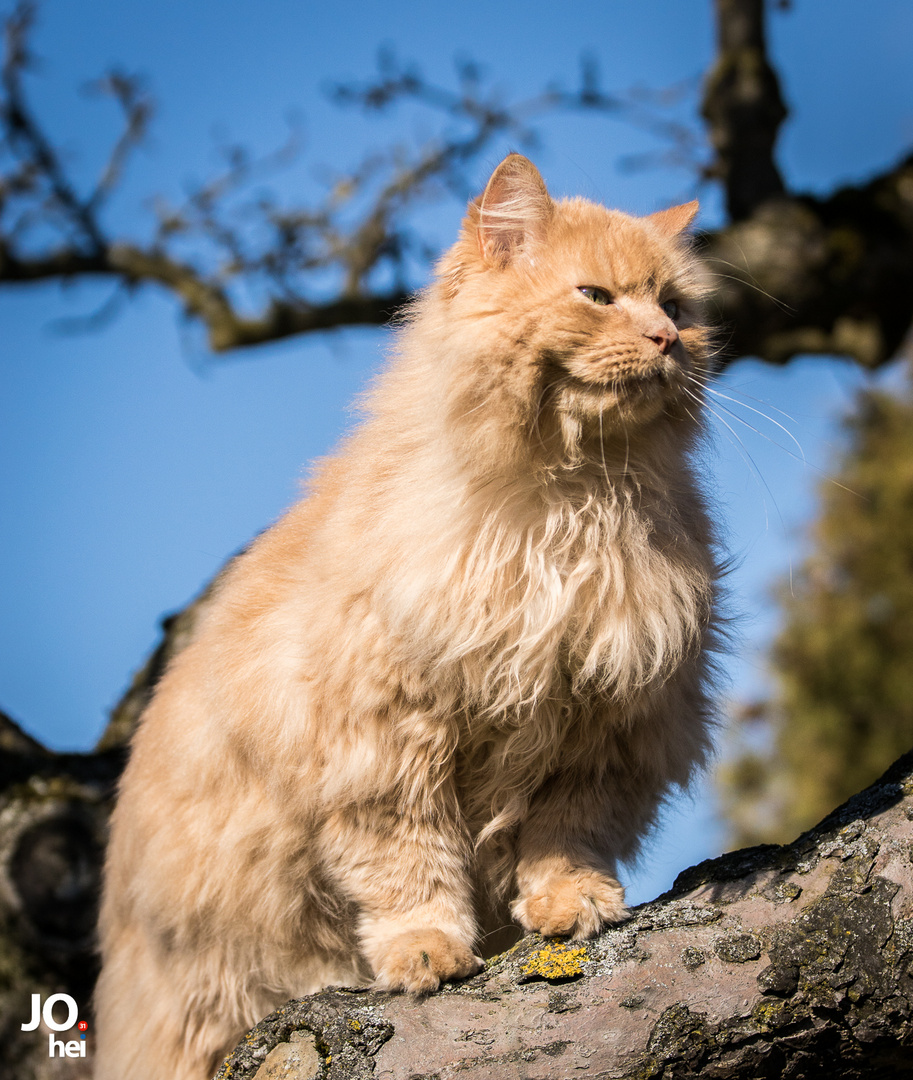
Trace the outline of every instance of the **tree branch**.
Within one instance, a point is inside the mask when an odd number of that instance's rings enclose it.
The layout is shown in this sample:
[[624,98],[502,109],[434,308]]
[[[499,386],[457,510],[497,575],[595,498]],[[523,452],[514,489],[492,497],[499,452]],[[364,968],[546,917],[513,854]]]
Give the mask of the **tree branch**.
[[[111,277],[131,287],[153,282],[171,291],[181,302],[186,313],[206,326],[212,351],[220,352],[334,327],[384,323],[410,296],[406,282],[411,259],[426,263],[431,253],[413,241],[404,219],[409,209],[441,187],[464,195],[470,187],[467,170],[495,140],[507,137],[526,145],[535,139],[532,119],[559,108],[606,112],[625,110],[649,127],[649,110],[602,92],[594,65],[584,64],[578,91],[552,87],[528,100],[506,101],[484,85],[474,65],[460,64],[458,93],[434,84],[389,56],[382,56],[380,78],[364,86],[341,86],[334,90],[337,101],[376,111],[406,100],[440,112],[449,124],[440,137],[413,151],[399,146],[384,154],[372,154],[345,175],[332,177],[325,199],[311,208],[284,210],[267,195],[239,206],[236,201],[255,176],[294,157],[295,142],[258,162],[238,147],[228,147],[226,172],[192,191],[182,206],[157,205],[158,228],[152,242],[118,241],[106,233],[97,215],[121,176],[127,157],[143,136],[153,106],[135,79],[114,71],[97,84],[121,105],[125,125],[91,194],[82,198],[26,100],[24,77],[30,63],[28,36],[34,20],[34,5],[22,2],[5,24],[7,46],[0,84],[0,152],[13,164],[0,179],[0,285],[87,277]],[[239,301],[240,292],[260,303],[260,312],[245,313]],[[196,249],[193,264],[177,254],[192,242]]]
[[2,116],[6,139],[12,152],[29,163],[36,185],[40,177],[47,186],[50,194],[50,208],[60,213],[74,226],[81,240],[80,249],[86,248],[95,255],[104,247],[104,241],[90,202],[81,200],[67,176],[50,140],[46,137],[27,106],[22,81],[23,73],[31,62],[27,39],[35,18],[35,4],[22,0],[5,25],[5,53],[0,75],[0,83],[3,87]]
[[788,1076],[826,1076],[845,1080],[899,1075],[908,1068],[913,1037],[913,919],[913,868],[909,857],[913,826],[913,756],[910,752],[873,785],[792,844],[746,849],[684,871],[669,894],[634,910],[631,921],[588,942],[547,942],[533,934],[489,963],[482,974],[424,999],[379,992],[334,990],[290,1003],[255,1026],[221,1068],[216,1080],[244,1080],[281,1075],[291,1080],[346,1080],[368,1076],[487,1080],[583,1075],[618,1078],[714,1076],[720,1080],[755,1080]]
[[0,896],[0,956],[3,974],[0,984],[0,1075],[26,1080],[48,1080],[48,1036],[40,1031],[22,1032],[21,1025],[30,1014],[30,995],[38,993],[43,997],[63,991],[89,1003],[98,967],[95,933],[98,894],[107,824],[116,784],[126,758],[122,748],[91,754],[58,754],[46,750],[0,712]]
[[825,354],[846,356],[871,370],[897,357],[913,321],[913,155],[865,185],[844,187],[825,199],[799,195],[762,204],[750,217],[699,239],[717,283],[712,305],[724,328],[720,368],[741,356],[753,356],[781,365],[798,355]]
[[768,60],[766,48],[764,0],[715,0],[718,41],[718,56],[706,79],[702,110],[717,159],[707,174],[723,182],[729,216],[734,221],[741,221],[766,200],[783,194],[785,189],[773,154],[779,127],[788,114],[780,92],[778,76]]
[[[237,147],[227,148],[227,170],[190,193],[183,206],[158,205],[158,228],[151,242],[113,239],[98,218],[147,122],[152,106],[136,80],[113,72],[102,85],[121,105],[125,125],[91,194],[82,198],[25,99],[24,76],[30,61],[27,41],[35,10],[26,2],[9,18],[0,107],[3,122],[1,152],[12,164],[0,178],[0,286],[83,277],[110,278],[131,289],[151,282],[171,292],[188,316],[205,327],[212,352],[218,353],[336,327],[383,324],[407,301],[413,282],[434,254],[410,233],[407,215],[419,201],[447,192],[466,196],[477,159],[505,137],[527,144],[535,140],[534,119],[557,109],[611,113],[649,130],[686,158],[694,152],[688,131],[662,118],[640,95],[617,96],[603,91],[594,61],[585,59],[576,89],[552,86],[526,100],[503,100],[468,62],[458,66],[456,90],[435,83],[388,54],[380,56],[378,76],[364,84],[334,88],[336,101],[375,112],[404,103],[434,110],[445,123],[438,138],[415,150],[403,147],[368,156],[349,172],[328,176],[326,197],[310,208],[285,208],[263,195],[252,204],[242,199],[253,179],[295,158],[297,141],[258,161]],[[781,365],[800,353],[841,354],[871,369],[895,357],[913,320],[913,167],[909,158],[870,182],[820,198],[787,193],[774,160],[774,143],[785,113],[775,73],[766,56],[763,0],[716,0],[720,56],[706,84],[704,108],[717,158],[710,172],[724,183],[734,224],[700,238],[717,281],[713,307],[724,329],[718,367],[750,355]]]

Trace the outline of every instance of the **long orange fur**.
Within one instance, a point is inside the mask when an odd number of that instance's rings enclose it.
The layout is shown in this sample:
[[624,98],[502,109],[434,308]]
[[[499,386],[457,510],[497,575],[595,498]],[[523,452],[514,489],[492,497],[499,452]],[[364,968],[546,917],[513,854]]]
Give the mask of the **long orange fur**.
[[718,569],[714,536],[691,458],[702,431],[700,400],[706,360],[701,271],[683,234],[696,204],[638,219],[580,200],[553,202],[532,163],[510,154],[469,209],[459,238],[398,332],[394,358],[366,400],[364,424],[315,473],[308,495],[228,570],[193,642],[171,663],[136,733],[113,821],[101,920],[103,967],[97,994],[98,1080],[205,1080],[247,1028],[283,1001],[332,985],[374,985],[423,992],[475,971],[511,916],[526,930],[586,937],[626,915],[615,861],[632,857],[670,787],[686,784],[707,754]]

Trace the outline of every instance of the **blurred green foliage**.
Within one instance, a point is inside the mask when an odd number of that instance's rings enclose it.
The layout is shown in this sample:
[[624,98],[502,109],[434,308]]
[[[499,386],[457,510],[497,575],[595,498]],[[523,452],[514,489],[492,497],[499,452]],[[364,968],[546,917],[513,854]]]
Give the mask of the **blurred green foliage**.
[[811,534],[811,553],[791,582],[777,589],[784,622],[771,653],[773,689],[770,699],[742,709],[735,735],[737,751],[720,770],[722,797],[733,843],[788,842],[875,778],[913,743],[913,368],[908,368],[904,387],[897,393],[863,390],[844,422],[845,448],[830,477],[820,485],[820,510]]

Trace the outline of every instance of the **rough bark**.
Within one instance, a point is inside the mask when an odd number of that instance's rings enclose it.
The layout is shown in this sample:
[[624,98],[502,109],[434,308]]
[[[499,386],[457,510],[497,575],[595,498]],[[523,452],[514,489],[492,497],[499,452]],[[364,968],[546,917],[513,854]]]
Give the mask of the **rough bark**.
[[899,1077],[913,1072],[913,751],[898,761],[881,779],[789,846],[752,848],[706,862],[682,873],[669,893],[635,910],[631,921],[588,942],[547,942],[533,934],[490,963],[482,974],[424,999],[367,991],[333,990],[290,1003],[252,1029],[217,1074],[217,1080],[352,1080],[359,1077],[393,1080],[543,1080],[575,1076],[625,1078],[702,1076],[728,1080],[785,1077]]
[[[124,760],[123,750],[84,754],[53,754],[22,732],[10,718],[0,713],[0,1077],[15,1080],[74,1080],[85,1075],[80,1061],[48,1057],[48,1031],[21,1032],[21,1024],[30,1020],[30,994],[70,993],[82,1006],[89,1003],[97,971],[94,945],[97,898],[107,824],[114,788]],[[79,1038],[75,1032],[62,1038]]]

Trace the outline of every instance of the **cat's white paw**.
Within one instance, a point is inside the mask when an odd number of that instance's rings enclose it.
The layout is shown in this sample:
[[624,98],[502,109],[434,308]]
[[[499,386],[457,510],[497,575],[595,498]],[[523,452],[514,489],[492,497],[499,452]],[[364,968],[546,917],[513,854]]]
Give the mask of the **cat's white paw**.
[[437,989],[441,983],[453,979],[461,979],[477,973],[484,965],[484,961],[473,953],[468,946],[442,931],[428,928],[409,931],[395,936],[384,948],[375,970],[375,986],[380,989],[410,991],[416,993],[428,993]]
[[604,924],[624,921],[630,914],[624,902],[624,889],[614,878],[591,871],[580,870],[571,873],[552,875],[530,894],[522,896],[512,905],[512,915],[526,931],[535,931],[545,936],[569,936],[580,939],[594,936]]

